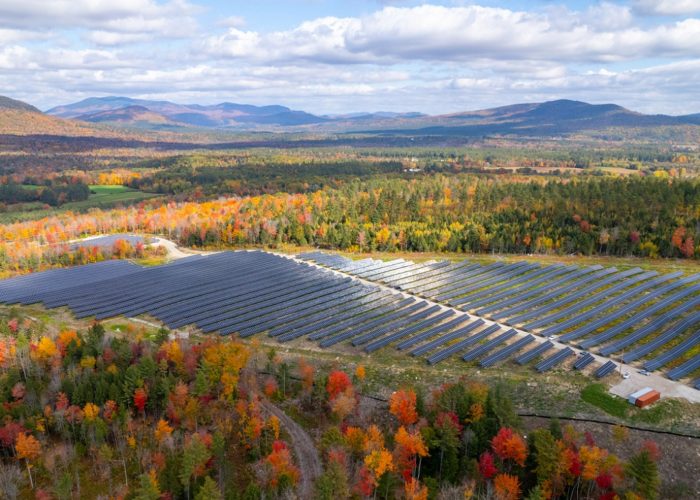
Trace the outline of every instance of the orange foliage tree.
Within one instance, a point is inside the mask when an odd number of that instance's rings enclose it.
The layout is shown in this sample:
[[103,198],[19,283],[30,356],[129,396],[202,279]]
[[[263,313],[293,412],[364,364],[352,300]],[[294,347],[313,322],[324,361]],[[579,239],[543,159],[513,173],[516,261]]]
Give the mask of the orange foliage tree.
[[492,448],[495,454],[503,461],[510,460],[522,467],[524,466],[527,455],[527,446],[523,439],[510,428],[502,427],[491,441]]
[[498,474],[493,478],[494,491],[494,495],[497,500],[518,500],[520,497],[520,483],[517,476],[506,474]]
[[29,476],[32,489],[34,488],[33,478],[31,472],[32,465],[31,463],[37,460],[41,454],[41,445],[37,439],[29,434],[21,433],[16,436],[15,449],[17,453],[17,458],[21,460],[24,459],[26,464],[27,470]]
[[399,421],[401,425],[407,426],[415,423],[418,419],[416,408],[416,393],[412,390],[399,390],[392,394],[389,401],[389,407],[390,411]]

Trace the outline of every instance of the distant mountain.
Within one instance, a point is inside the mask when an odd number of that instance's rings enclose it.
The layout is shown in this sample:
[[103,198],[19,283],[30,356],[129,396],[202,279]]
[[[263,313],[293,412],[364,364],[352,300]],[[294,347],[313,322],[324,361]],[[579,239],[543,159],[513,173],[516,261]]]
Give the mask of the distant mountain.
[[17,100],[12,99],[4,96],[0,96],[0,110],[11,110],[31,112],[37,113],[41,113],[41,111],[33,106],[24,102]]
[[228,127],[247,128],[257,125],[271,125],[283,127],[308,125],[326,122],[326,118],[319,117],[302,111],[295,111],[281,105],[258,106],[225,102],[214,105],[182,105],[166,101],[154,101],[113,96],[100,98],[89,98],[79,102],[53,108],[47,111],[48,114],[72,119],[134,125],[169,125],[185,127],[197,127],[224,128]]
[[[142,140],[147,134],[142,131],[133,132],[120,128],[116,128],[98,124],[99,119],[92,123],[62,118],[45,114],[35,107],[23,102],[6,97],[0,95],[0,135],[25,136],[53,136],[68,137],[120,139]],[[167,137],[158,131],[158,139]]]
[[690,123],[700,125],[700,112],[696,114],[686,115],[682,117],[680,118],[682,118]]
[[38,109],[26,103],[0,95],[0,134],[17,135],[30,135],[35,134],[83,136],[96,133],[88,127],[75,122],[45,115]]
[[635,128],[641,135],[649,135],[652,129],[659,131],[661,127],[689,126],[695,135],[694,126],[700,125],[700,114],[682,116],[648,115],[632,111],[615,104],[592,104],[566,99],[535,103],[523,103],[493,108],[432,116],[416,112],[363,112],[320,116],[279,105],[259,106],[227,102],[213,105],[189,104],[185,105],[161,100],[147,100],[113,96],[86,99],[82,101],[50,109],[47,114],[83,122],[164,130],[196,128],[231,130],[261,130],[330,133],[346,133],[472,137],[508,135],[536,137],[548,137],[615,128],[626,129]]
[[334,121],[345,120],[363,120],[384,119],[388,118],[392,119],[409,118],[415,118],[428,116],[419,112],[372,112],[374,113],[366,112],[356,112],[358,113],[353,113],[334,115],[325,115],[324,117]]
[[149,125],[164,125],[177,126],[179,124],[162,114],[152,111],[145,107],[137,105],[131,105],[120,108],[94,112],[81,115],[74,118],[77,120],[95,123],[125,123],[133,125],[142,124]]
[[604,104],[596,105],[578,101],[566,100],[557,100],[541,103],[526,103],[482,110],[421,118],[414,120],[403,120],[396,129],[385,123],[378,129],[369,129],[364,131],[403,134],[477,136],[494,135],[554,136],[569,134],[586,130],[599,130],[615,127],[641,128],[648,127],[675,126],[694,124],[699,122],[697,115],[681,116],[657,115],[647,115],[635,112],[614,104]]

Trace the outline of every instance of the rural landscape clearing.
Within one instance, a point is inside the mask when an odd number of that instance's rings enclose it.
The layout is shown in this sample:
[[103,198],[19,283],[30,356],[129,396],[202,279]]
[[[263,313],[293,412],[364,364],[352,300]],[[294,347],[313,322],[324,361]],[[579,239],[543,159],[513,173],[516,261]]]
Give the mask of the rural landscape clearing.
[[563,0],[553,2],[339,1],[101,0],[0,1],[0,204],[0,499],[249,500],[318,499],[493,500],[544,499],[639,500],[700,498],[700,134],[699,2]]

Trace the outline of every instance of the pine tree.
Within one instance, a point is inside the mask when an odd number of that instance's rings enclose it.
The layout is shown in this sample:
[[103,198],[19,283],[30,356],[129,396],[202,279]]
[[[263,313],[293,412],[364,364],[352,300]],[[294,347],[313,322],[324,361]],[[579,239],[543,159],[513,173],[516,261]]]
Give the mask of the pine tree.
[[207,476],[204,481],[202,485],[195,496],[195,500],[223,500],[223,496],[218,488],[217,483],[208,476]]
[[134,500],[158,500],[161,495],[156,478],[154,473],[144,473],[139,478],[139,485],[134,496]]
[[644,449],[637,454],[631,457],[626,466],[626,473],[628,478],[631,479],[634,485],[633,489],[638,494],[645,499],[652,500],[658,497],[658,492],[660,484],[659,474],[657,464],[652,458],[648,450]]

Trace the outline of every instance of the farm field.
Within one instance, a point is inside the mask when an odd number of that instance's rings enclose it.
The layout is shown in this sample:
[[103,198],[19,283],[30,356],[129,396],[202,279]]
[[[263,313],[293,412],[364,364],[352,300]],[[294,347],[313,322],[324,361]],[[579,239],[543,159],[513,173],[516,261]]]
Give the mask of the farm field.
[[[53,209],[45,209],[43,203],[35,202],[21,204],[21,209],[15,209],[11,206],[4,212],[0,212],[0,223],[10,223],[20,221],[34,220],[67,211],[79,212],[94,208],[110,208],[119,205],[126,205],[153,198],[158,195],[119,185],[89,185],[90,194],[87,200],[64,203],[60,207]],[[38,189],[37,185],[29,188]]]

